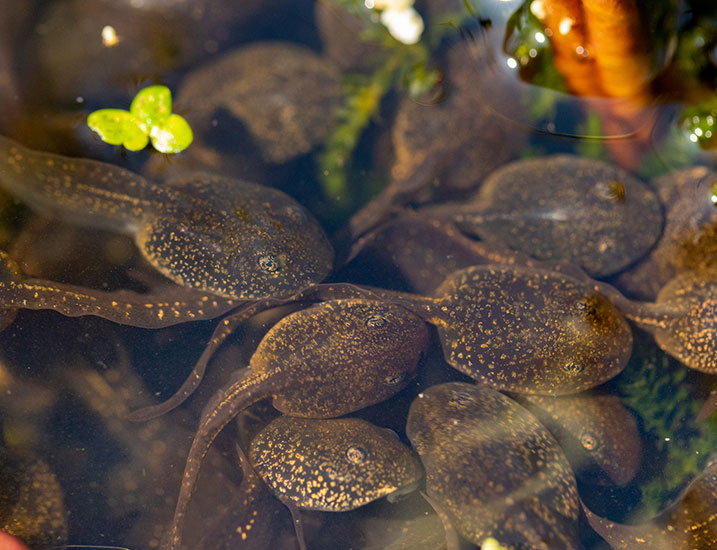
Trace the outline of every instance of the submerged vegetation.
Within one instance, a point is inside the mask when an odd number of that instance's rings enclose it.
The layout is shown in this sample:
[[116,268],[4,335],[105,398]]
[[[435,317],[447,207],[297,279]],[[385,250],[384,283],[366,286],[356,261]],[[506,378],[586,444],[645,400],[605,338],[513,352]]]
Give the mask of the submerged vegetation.
[[700,423],[694,422],[701,408],[701,401],[692,397],[693,389],[687,379],[689,369],[673,360],[655,348],[643,342],[620,378],[618,388],[624,402],[637,412],[647,433],[651,437],[664,465],[658,474],[644,482],[640,487],[642,498],[640,504],[643,513],[651,517],[670,503],[687,484],[704,468],[711,456],[717,449],[717,419],[715,415]]
[[354,210],[358,205],[357,201],[366,199],[359,188],[350,188],[350,169],[353,156],[363,132],[371,122],[377,120],[384,97],[398,86],[415,101],[434,101],[439,93],[441,74],[436,68],[431,67],[431,55],[446,37],[459,34],[463,25],[472,20],[477,20],[477,15],[470,2],[465,2],[469,10],[453,14],[445,14],[430,23],[430,27],[416,43],[406,44],[394,38],[372,9],[366,7],[364,0],[326,0],[350,15],[358,18],[364,27],[358,38],[364,43],[379,46],[380,50],[369,74],[359,73],[349,74],[344,77],[344,98],[337,125],[326,140],[319,161],[319,176],[327,197],[342,211]]

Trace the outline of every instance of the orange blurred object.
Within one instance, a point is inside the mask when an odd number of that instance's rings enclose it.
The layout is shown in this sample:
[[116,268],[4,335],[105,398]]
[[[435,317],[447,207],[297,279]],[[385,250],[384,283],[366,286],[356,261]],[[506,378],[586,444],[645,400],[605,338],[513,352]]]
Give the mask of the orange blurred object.
[[30,550],[28,546],[21,541],[15,537],[4,531],[0,529],[0,550]]
[[616,100],[609,103],[587,101],[602,119],[603,127],[608,135],[629,135],[630,140],[612,140],[607,143],[615,160],[626,168],[635,168],[648,144],[652,114],[644,109],[651,102],[649,49],[646,41],[636,0],[540,0],[539,14],[553,49],[555,66],[563,76],[569,89],[575,94],[589,98],[610,98]]

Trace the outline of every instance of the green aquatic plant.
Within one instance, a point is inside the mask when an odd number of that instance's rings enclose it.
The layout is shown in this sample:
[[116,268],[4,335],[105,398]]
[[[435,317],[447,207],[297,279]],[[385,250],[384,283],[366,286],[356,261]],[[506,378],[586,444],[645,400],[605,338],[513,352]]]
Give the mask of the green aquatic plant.
[[703,149],[709,150],[717,148],[717,96],[685,109],[680,118],[680,126],[687,134],[690,141],[697,144]]
[[652,517],[678,494],[681,489],[703,469],[709,457],[717,447],[717,419],[714,415],[704,422],[696,423],[695,419],[703,403],[692,395],[686,377],[690,369],[673,360],[655,348],[648,348],[636,354],[623,375],[618,379],[620,392],[626,404],[636,411],[642,419],[645,430],[654,437],[657,449],[664,456],[665,464],[659,476],[648,480],[640,487],[642,494],[641,507]]
[[360,41],[378,45],[382,50],[382,54],[374,72],[368,75],[358,74],[348,75],[344,80],[344,102],[338,114],[338,123],[326,141],[319,162],[319,176],[326,196],[340,207],[350,208],[359,197],[349,191],[349,170],[354,152],[364,131],[372,120],[378,116],[382,100],[395,87],[399,85],[413,98],[420,99],[434,90],[441,78],[440,72],[430,66],[431,52],[437,49],[444,37],[458,34],[469,20],[477,20],[477,13],[468,0],[465,11],[455,14],[446,14],[438,18],[422,36],[418,43],[406,44],[394,38],[373,11],[366,7],[364,0],[329,0],[333,4],[362,20],[365,29],[359,34]]
[[353,197],[348,191],[348,170],[353,153],[357,146],[362,133],[373,117],[377,115],[382,99],[395,82],[395,71],[401,62],[399,56],[393,55],[371,76],[356,75],[345,79],[343,86],[344,94],[344,104],[338,112],[339,123],[326,140],[320,160],[320,175],[325,194],[343,206],[347,206]]
[[650,153],[644,156],[641,163],[636,172],[642,178],[649,179],[661,175],[670,170],[684,169],[695,165],[704,151],[697,142],[690,139],[690,133],[678,122],[671,125]]
[[[528,82],[541,89],[547,89],[567,93],[567,88],[564,79],[553,62],[553,54],[550,42],[547,37],[544,24],[531,12],[532,0],[527,0],[507,19],[503,48],[504,52],[512,57],[523,81]],[[532,101],[531,106],[537,103],[539,110],[532,116],[539,118],[548,114],[548,109],[551,117],[555,115],[555,103],[554,94],[550,94],[543,98],[538,97],[539,101]]]
[[186,120],[181,116],[172,112],[172,102],[171,91],[166,86],[156,85],[141,89],[132,101],[129,111],[118,109],[100,109],[90,114],[87,119],[88,126],[100,136],[102,140],[111,145],[121,145],[132,151],[138,151],[146,147],[150,140],[154,148],[161,153],[177,153],[187,148],[193,140],[193,132]]

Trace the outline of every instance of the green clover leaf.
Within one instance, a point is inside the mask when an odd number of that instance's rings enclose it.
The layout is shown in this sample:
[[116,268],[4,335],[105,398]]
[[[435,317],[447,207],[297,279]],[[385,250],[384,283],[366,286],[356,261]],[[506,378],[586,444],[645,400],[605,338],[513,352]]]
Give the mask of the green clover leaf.
[[130,113],[126,111],[118,109],[103,109],[92,112],[88,117],[87,124],[92,130],[99,134],[102,140],[107,143],[113,145],[122,145],[129,150],[134,151],[138,151],[144,148],[148,144],[149,140],[148,136],[138,120]]
[[163,153],[177,153],[187,148],[193,140],[193,133],[190,126],[184,118],[176,114],[171,114],[166,120],[151,127],[150,136],[154,148]]
[[89,114],[87,121],[88,126],[100,136],[107,144],[121,145],[130,150],[135,151],[143,149],[150,140],[155,149],[163,153],[177,153],[187,148],[193,140],[193,133],[185,118],[171,112],[172,108],[171,92],[166,86],[154,85],[139,91],[132,102],[129,111],[118,109],[102,109]]
[[139,91],[133,100],[130,107],[130,113],[134,115],[140,119],[147,129],[147,134],[151,133],[151,128],[156,125],[163,123],[171,115],[172,105],[171,91],[165,86],[156,85],[145,88]]

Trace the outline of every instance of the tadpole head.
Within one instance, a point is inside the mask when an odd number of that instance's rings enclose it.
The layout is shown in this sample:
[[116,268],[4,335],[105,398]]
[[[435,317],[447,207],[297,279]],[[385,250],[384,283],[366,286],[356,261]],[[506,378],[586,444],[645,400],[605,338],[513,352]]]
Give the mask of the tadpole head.
[[274,406],[285,413],[306,417],[331,417],[343,415],[387,399],[405,387],[415,375],[429,338],[428,327],[419,317],[397,305],[388,303],[361,299],[328,301],[286,317],[271,330],[259,346],[252,359],[252,368],[282,368],[283,389],[274,393]]
[[413,452],[388,430],[377,427],[363,420],[351,418],[341,419],[308,419],[283,416],[273,421],[252,441],[249,453],[253,465],[257,472],[280,498],[290,500],[298,507],[304,509],[330,511],[345,511],[355,509],[381,497],[388,496],[416,485],[423,475],[422,467]]
[[136,242],[147,259],[163,274],[179,284],[225,297],[243,300],[252,300],[275,296],[288,296],[324,279],[333,267],[333,249],[318,222],[295,201],[280,191],[238,181],[236,185],[246,191],[246,196],[224,200],[191,195],[188,189],[179,209],[150,220],[137,233]]
[[704,272],[696,273],[687,272],[676,277],[663,287],[658,295],[656,307],[659,313],[663,313],[665,322],[654,329],[655,340],[661,348],[681,361],[690,368],[710,374],[717,374],[717,284],[714,283],[717,270],[712,269]]

